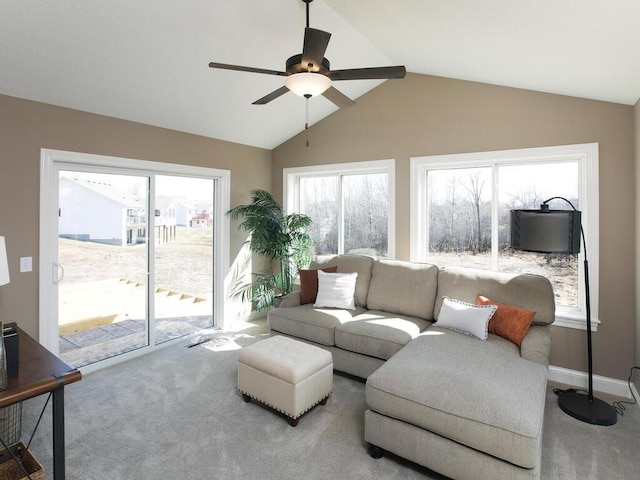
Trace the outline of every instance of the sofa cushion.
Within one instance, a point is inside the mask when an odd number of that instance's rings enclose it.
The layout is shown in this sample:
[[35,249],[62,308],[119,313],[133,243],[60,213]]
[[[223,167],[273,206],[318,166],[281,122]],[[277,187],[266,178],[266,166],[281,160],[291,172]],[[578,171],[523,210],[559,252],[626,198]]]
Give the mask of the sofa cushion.
[[314,308],[310,303],[290,308],[279,308],[269,311],[267,318],[269,329],[303,339],[309,340],[324,345],[331,346],[335,345],[335,328],[339,325],[353,320],[355,316],[364,312],[364,308],[358,307],[354,310]]
[[[314,303],[316,299],[318,290],[318,275],[317,270],[305,270],[299,270],[300,286],[300,304],[305,304]],[[329,267],[321,270],[328,273],[334,273],[337,271],[337,267]]]
[[498,307],[494,305],[478,306],[457,300],[445,297],[439,315],[438,320],[435,325],[439,327],[453,329],[472,336],[481,340],[486,340],[488,335],[488,326],[491,319]]
[[370,310],[355,317],[352,321],[336,326],[335,337],[336,346],[346,350],[386,360],[390,358],[428,326],[432,323],[419,318],[392,314],[386,312]]
[[489,333],[493,333],[509,340],[520,347],[523,339],[530,327],[536,312],[496,302],[481,295],[478,295],[476,303],[479,305],[495,305],[498,307],[496,312],[491,319],[488,326]]
[[433,319],[433,309],[437,287],[438,267],[434,265],[390,260],[380,260],[374,263],[367,301],[367,309],[378,310],[416,317],[428,320]]
[[555,319],[555,300],[552,285],[548,279],[540,275],[503,273],[464,267],[446,267],[438,271],[437,294],[434,311],[434,318],[438,318],[443,296],[454,298],[470,303],[475,303],[477,295],[482,295],[494,301],[537,312],[532,323],[537,324],[551,324]]
[[354,294],[357,277],[357,272],[345,273],[326,273],[319,269],[318,274],[318,293],[314,306],[318,308],[324,307],[341,308],[355,310]]
[[537,463],[537,454],[541,441],[547,378],[547,367],[521,358],[517,347],[513,343],[491,334],[486,342],[479,342],[466,335],[434,326],[429,328],[397,353],[368,378],[366,388],[366,401],[371,410],[427,430],[524,468],[534,468]]
[[375,262],[374,258],[358,255],[324,255],[322,256],[317,256],[311,264],[310,268],[315,269],[321,269],[326,267],[337,266],[337,273],[348,273],[355,272],[358,274],[355,291],[354,298],[356,306],[366,307],[367,298],[373,265]]

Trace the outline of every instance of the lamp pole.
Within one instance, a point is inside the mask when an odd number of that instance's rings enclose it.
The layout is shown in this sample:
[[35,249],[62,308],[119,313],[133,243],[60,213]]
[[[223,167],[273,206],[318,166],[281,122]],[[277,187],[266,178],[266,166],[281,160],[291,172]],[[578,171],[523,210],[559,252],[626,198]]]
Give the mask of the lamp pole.
[[[558,399],[559,407],[567,414],[577,419],[591,424],[608,426],[617,423],[617,413],[613,406],[593,396],[592,332],[591,325],[591,310],[590,297],[589,274],[585,234],[581,223],[580,230],[584,253],[585,304],[586,308],[587,334],[588,372],[588,392],[586,396],[582,393],[573,391],[561,393]],[[541,212],[549,212],[548,202],[557,199],[567,202],[573,210],[577,211],[574,205],[567,199],[563,197],[552,197],[541,204],[540,208]]]

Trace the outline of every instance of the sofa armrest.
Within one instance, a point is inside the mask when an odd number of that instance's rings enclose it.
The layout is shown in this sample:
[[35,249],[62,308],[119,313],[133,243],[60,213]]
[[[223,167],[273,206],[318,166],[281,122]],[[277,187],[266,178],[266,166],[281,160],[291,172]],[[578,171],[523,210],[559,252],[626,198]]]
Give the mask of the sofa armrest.
[[551,349],[551,325],[537,325],[535,324],[530,327],[521,344],[521,357],[548,366]]
[[295,307],[301,305],[300,300],[300,291],[295,291],[291,292],[283,297],[281,302],[278,308],[288,308]]

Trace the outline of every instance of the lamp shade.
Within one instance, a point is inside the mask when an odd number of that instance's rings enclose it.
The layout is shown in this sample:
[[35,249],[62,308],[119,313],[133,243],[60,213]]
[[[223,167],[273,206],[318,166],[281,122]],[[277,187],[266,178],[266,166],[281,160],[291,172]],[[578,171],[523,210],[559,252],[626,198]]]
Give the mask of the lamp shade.
[[0,285],[4,285],[9,284],[10,280],[7,256],[6,249],[5,236],[0,236]]
[[511,210],[511,246],[515,249],[529,252],[575,254],[580,252],[581,212],[574,210]]
[[303,72],[288,76],[285,81],[285,86],[291,91],[297,95],[304,97],[311,97],[319,95],[326,91],[331,85],[331,79],[322,74],[316,73]]

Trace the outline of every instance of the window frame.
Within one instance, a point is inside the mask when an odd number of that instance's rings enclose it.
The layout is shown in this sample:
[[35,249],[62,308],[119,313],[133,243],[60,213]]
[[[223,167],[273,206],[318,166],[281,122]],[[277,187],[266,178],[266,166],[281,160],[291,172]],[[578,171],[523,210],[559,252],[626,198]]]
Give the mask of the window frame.
[[[388,250],[386,259],[395,259],[395,160],[391,159],[380,160],[298,167],[283,168],[283,197],[285,209],[289,212],[300,212],[300,197],[299,193],[300,179],[305,178],[331,176],[343,177],[349,175],[386,173],[388,177]],[[342,205],[341,206],[340,219],[339,252],[342,253],[344,246],[344,241],[342,233],[343,224]],[[341,181],[339,187],[341,191]],[[340,197],[342,203],[342,194]]]
[[[599,180],[598,176],[599,152],[598,143],[530,148],[457,154],[411,157],[410,243],[411,261],[428,262],[427,242],[429,225],[427,207],[427,171],[432,170],[490,167],[492,171],[492,270],[496,270],[498,261],[498,227],[497,202],[499,187],[497,175],[497,167],[574,161],[578,162],[578,196],[582,213],[582,224],[588,251],[592,330],[597,331],[599,322]],[[555,326],[586,330],[586,315],[584,283],[584,252],[582,248],[578,258],[578,308],[556,306],[556,317]]]

